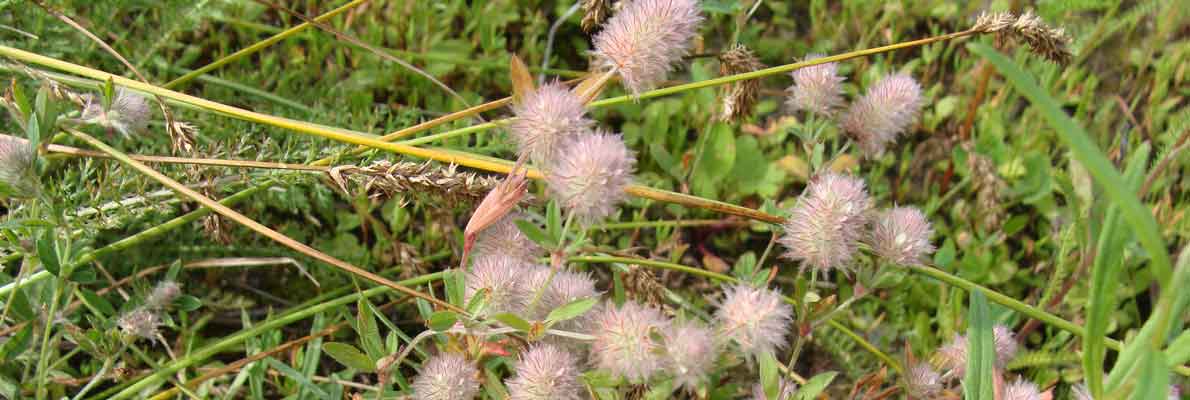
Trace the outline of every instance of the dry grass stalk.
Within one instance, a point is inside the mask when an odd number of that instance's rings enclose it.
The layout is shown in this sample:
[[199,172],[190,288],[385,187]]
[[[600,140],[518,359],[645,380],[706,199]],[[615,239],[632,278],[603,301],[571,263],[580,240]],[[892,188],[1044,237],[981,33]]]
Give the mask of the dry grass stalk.
[[1011,13],[1003,12],[983,13],[977,19],[971,30],[983,33],[995,33],[1002,39],[1007,39],[1026,43],[1034,53],[1060,64],[1067,64],[1073,56],[1068,47],[1071,40],[1065,33],[1063,29],[1049,26],[1038,16],[1030,11],[1018,16]]
[[361,184],[370,197],[388,196],[405,193],[433,194],[453,201],[472,201],[483,197],[499,183],[500,179],[490,176],[484,176],[471,172],[459,171],[455,165],[443,166],[430,163],[396,162],[381,160],[366,166],[342,166],[329,169],[328,174],[344,192],[351,193],[347,188],[347,182]]
[[[722,106],[719,119],[725,121],[735,120],[750,115],[757,101],[760,84],[760,80],[753,79],[740,81],[726,85],[721,88],[721,102]],[[766,67],[745,45],[737,44],[733,48],[719,56],[721,76],[727,76],[759,70]]]

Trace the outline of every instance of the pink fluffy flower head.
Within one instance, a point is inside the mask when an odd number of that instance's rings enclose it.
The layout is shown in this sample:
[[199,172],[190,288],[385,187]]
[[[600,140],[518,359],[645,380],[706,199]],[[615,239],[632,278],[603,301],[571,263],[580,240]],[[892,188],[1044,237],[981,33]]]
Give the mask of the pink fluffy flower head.
[[902,73],[887,76],[868,88],[866,94],[852,104],[842,119],[842,126],[857,142],[859,147],[870,157],[879,156],[889,144],[895,140],[897,135],[902,133],[918,118],[923,102],[922,88],[910,75]]
[[109,108],[105,110],[97,97],[89,96],[80,117],[83,121],[96,124],[117,131],[126,136],[145,131],[148,127],[149,121],[152,116],[152,111],[147,99],[136,92],[122,88],[117,88],[114,94]]
[[524,215],[514,212],[503,217],[495,223],[481,231],[477,237],[474,256],[479,257],[490,255],[505,255],[513,259],[530,263],[535,262],[538,257],[544,255],[544,251],[534,242],[524,235],[516,225],[515,221],[524,219]]
[[698,0],[635,0],[625,2],[623,8],[605,24],[604,28],[594,39],[596,62],[601,68],[617,70],[626,88],[635,94],[655,87],[690,50],[701,19]]
[[133,337],[153,340],[158,336],[158,328],[162,325],[162,321],[158,313],[143,307],[139,307],[131,311],[122,315],[117,321],[117,325],[124,334]]
[[36,164],[37,150],[26,139],[5,135],[0,135],[0,195],[25,198],[35,197],[40,189],[40,179],[36,171]]
[[164,309],[178,297],[181,293],[181,287],[176,281],[168,280],[163,280],[157,284],[149,295],[145,299],[145,306],[154,309]]
[[554,82],[542,86],[511,107],[516,117],[510,125],[510,132],[517,145],[519,156],[539,167],[548,167],[561,146],[569,139],[590,132],[595,122],[587,117],[584,102],[568,88],[560,83]]
[[933,232],[930,224],[920,210],[912,207],[895,207],[894,209],[884,212],[875,220],[868,240],[876,254],[893,263],[905,265],[918,264],[926,256],[935,250],[929,240]]
[[[837,63],[831,62],[798,69],[791,72],[794,84],[787,89],[788,95],[785,103],[788,108],[795,111],[800,110],[828,117],[833,116],[836,111],[843,103],[843,91],[842,84],[845,79],[837,74]],[[810,60],[821,58],[822,54],[811,54],[805,60]]]
[[655,308],[629,301],[617,308],[613,303],[606,303],[589,321],[591,333],[596,339],[591,343],[590,360],[598,368],[604,369],[615,375],[635,381],[645,380],[659,372],[663,365],[661,344],[653,338],[669,326],[669,321]]
[[785,338],[789,331],[793,315],[793,308],[782,301],[780,294],[774,290],[748,286],[741,283],[724,288],[725,297],[716,314],[720,333],[724,339],[735,342],[743,352],[755,355],[780,349],[786,346]]
[[[965,373],[969,351],[968,341],[965,335],[956,335],[952,341],[938,350],[938,355],[941,364],[947,371],[944,377],[948,379],[962,377]],[[995,325],[993,329],[993,336],[996,358],[995,366],[1002,369],[1014,358],[1018,350],[1018,345],[1011,330],[1007,326]]]
[[592,223],[611,215],[626,197],[624,190],[631,182],[636,160],[618,135],[598,133],[578,136],[566,144],[547,173],[546,177],[551,195],[580,221],[584,223]]
[[465,300],[469,303],[473,297],[482,291],[486,292],[486,313],[491,314],[507,312],[520,313],[524,311],[529,299],[529,289],[522,284],[522,278],[526,272],[525,265],[520,261],[505,255],[489,255],[482,257],[476,258],[472,266],[465,276]]
[[1019,376],[1013,383],[1007,383],[1001,388],[1002,392],[1001,400],[1048,400],[1053,396],[1046,396],[1035,383],[1025,380]]
[[537,344],[521,354],[515,366],[516,376],[506,382],[511,400],[580,400],[583,387],[578,378],[579,372],[576,357],[551,344]]
[[691,322],[673,324],[663,332],[666,350],[666,367],[674,376],[675,383],[689,390],[696,390],[699,384],[704,382],[718,355],[718,350],[711,330],[704,326]]
[[827,172],[812,180],[793,208],[789,217],[783,225],[785,233],[779,240],[787,249],[784,257],[802,262],[802,269],[809,267],[823,271],[838,269],[847,272],[858,248],[871,206],[863,181],[855,177]]
[[478,372],[474,365],[460,355],[452,353],[443,353],[430,358],[425,364],[419,374],[414,380],[412,384],[415,400],[471,400],[478,394],[480,383],[477,377]]
[[912,398],[923,399],[933,399],[942,389],[942,379],[939,373],[926,363],[918,363],[909,368],[905,377],[906,391]]

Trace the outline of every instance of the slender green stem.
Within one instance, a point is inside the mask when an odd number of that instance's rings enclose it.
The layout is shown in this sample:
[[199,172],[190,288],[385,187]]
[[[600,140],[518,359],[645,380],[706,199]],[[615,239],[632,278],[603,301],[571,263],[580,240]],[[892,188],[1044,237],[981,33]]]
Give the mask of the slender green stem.
[[[192,353],[160,367],[156,372],[130,385],[114,395],[111,399],[125,399],[135,395],[142,389],[159,383],[168,376],[182,369],[203,361],[248,339],[329,310],[345,305],[353,303],[362,298],[369,298],[393,290],[384,286],[378,286],[373,288],[341,297],[321,304],[293,308],[290,312],[271,320],[266,321],[198,349]],[[417,286],[441,279],[446,272],[441,271],[397,282],[397,284],[407,287]]]
[[44,399],[47,394],[47,388],[50,386],[46,384],[45,379],[48,368],[45,365],[48,360],[50,347],[49,344],[53,332],[52,328],[54,323],[60,296],[62,291],[62,287],[66,282],[60,281],[54,288],[48,313],[44,316],[46,320],[45,326],[42,332],[42,339],[38,361],[37,382],[36,398],[40,399]]
[[[275,35],[197,69],[163,85],[164,88],[174,88],[222,66],[248,56],[313,26],[311,23],[304,22]],[[370,0],[354,0],[313,19],[316,22],[323,22]]]

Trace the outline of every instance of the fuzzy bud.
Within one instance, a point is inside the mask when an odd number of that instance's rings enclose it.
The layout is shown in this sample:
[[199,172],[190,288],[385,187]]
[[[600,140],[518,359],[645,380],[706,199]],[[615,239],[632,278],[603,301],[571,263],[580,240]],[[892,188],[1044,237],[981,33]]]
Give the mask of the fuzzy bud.
[[897,136],[905,132],[916,119],[920,113],[923,102],[922,88],[910,75],[902,73],[887,76],[868,88],[866,94],[852,104],[842,119],[842,127],[854,139],[867,156],[874,157],[881,155],[887,146],[895,140]]
[[152,111],[147,99],[136,92],[122,88],[117,88],[108,109],[104,109],[102,103],[94,96],[89,96],[80,117],[81,120],[115,130],[126,136],[145,131],[152,115]]
[[484,312],[490,315],[504,312],[519,313],[523,312],[530,296],[529,289],[523,285],[522,278],[527,271],[522,262],[504,255],[490,255],[477,258],[465,277],[465,301],[469,303],[473,297],[482,291],[486,293],[486,301],[487,305]]
[[[800,68],[791,72],[794,84],[787,89],[788,94],[786,105],[789,109],[795,111],[799,110],[827,117],[833,116],[836,111],[843,103],[843,91],[842,84],[846,78],[837,75],[837,63],[832,62]],[[812,54],[806,57],[807,61],[823,57],[822,54]]]
[[154,309],[163,309],[173,302],[181,293],[181,287],[177,282],[170,280],[163,280],[156,285],[153,290],[145,299],[144,306]]
[[785,233],[778,241],[788,249],[783,257],[802,262],[802,269],[809,267],[824,271],[836,268],[848,273],[868,218],[871,203],[862,180],[850,176],[826,172],[812,180],[791,211],[790,216],[783,225]]
[[504,255],[510,258],[528,263],[536,262],[537,258],[544,255],[543,249],[520,231],[514,221],[525,219],[522,214],[514,212],[503,217],[495,223],[481,231],[477,236],[474,257],[481,257],[492,255]]
[[512,107],[515,117],[510,127],[510,132],[517,145],[519,156],[540,167],[548,167],[561,147],[567,140],[590,132],[595,122],[586,116],[586,110],[584,101],[559,82],[545,84],[531,93]]
[[781,295],[775,290],[753,287],[742,284],[738,284],[724,288],[725,297],[716,314],[720,333],[724,339],[735,342],[743,352],[755,355],[784,348],[786,344],[785,338],[789,331],[794,311],[791,306],[782,301]]
[[932,368],[929,364],[923,363],[919,363],[912,366],[908,371],[905,377],[906,388],[906,392],[911,398],[924,399],[932,399],[943,389],[942,379],[939,373]]
[[1043,393],[1036,384],[1018,377],[1016,381],[1004,385],[1001,389],[1002,397],[998,397],[1002,400],[1048,400],[1053,397],[1048,391]]
[[934,249],[929,240],[933,232],[930,224],[920,210],[910,207],[897,207],[881,214],[874,222],[868,241],[875,253],[892,263],[905,265],[916,264],[920,263],[922,259],[932,253]]
[[663,332],[666,350],[666,367],[674,376],[675,384],[682,386],[689,390],[695,390],[700,384],[704,382],[718,355],[718,349],[715,343],[711,330],[696,323],[689,322],[672,325]]
[[625,189],[631,182],[636,160],[618,134],[594,133],[580,136],[567,143],[547,173],[546,177],[551,195],[557,200],[582,223],[590,224],[608,217],[615,211],[617,206],[626,199]]
[[36,150],[29,141],[21,138],[5,135],[0,135],[0,195],[21,198],[28,198],[35,197],[40,189],[40,179],[36,171]]
[[129,336],[152,340],[158,336],[158,327],[163,324],[157,313],[145,308],[137,308],[123,315],[117,320],[117,325],[124,334]]
[[443,353],[429,359],[413,382],[412,387],[414,394],[413,398],[417,400],[472,400],[479,392],[480,383],[477,377],[478,372],[474,365],[460,355],[452,353]]
[[523,352],[515,366],[516,377],[508,380],[506,384],[511,400],[578,400],[582,398],[581,394],[583,388],[578,379],[579,372],[577,362],[574,356],[550,344],[538,344]]
[[626,88],[635,94],[651,89],[661,82],[680,60],[688,54],[702,18],[697,0],[633,0],[625,3],[622,9],[605,24],[604,28],[594,39],[596,63],[602,68],[617,70]]
[[653,338],[669,325],[668,320],[655,308],[629,301],[617,308],[613,303],[606,303],[590,319],[591,334],[596,338],[591,344],[590,355],[595,366],[608,371],[614,375],[635,381],[647,380],[662,368],[661,345]]

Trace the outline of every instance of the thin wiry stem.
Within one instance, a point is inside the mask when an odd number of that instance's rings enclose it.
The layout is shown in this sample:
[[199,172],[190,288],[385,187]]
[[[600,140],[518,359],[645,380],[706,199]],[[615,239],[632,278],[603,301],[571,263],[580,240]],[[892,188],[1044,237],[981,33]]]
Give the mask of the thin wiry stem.
[[192,199],[215,212],[301,253],[350,273],[409,295],[417,297],[446,309],[465,315],[466,311],[456,306],[395,283],[372,272],[364,270],[349,263],[340,260],[277,232],[244,215],[205,196],[145,165],[83,132],[68,128],[66,131],[124,163],[184,196]]

